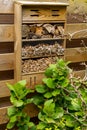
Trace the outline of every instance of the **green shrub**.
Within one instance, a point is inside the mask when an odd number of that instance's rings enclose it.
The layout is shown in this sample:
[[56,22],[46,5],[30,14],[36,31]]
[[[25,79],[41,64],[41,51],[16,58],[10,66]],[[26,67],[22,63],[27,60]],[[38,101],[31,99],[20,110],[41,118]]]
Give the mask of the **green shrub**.
[[33,98],[33,103],[37,105],[40,110],[38,116],[39,120],[39,124],[37,126],[37,130],[84,130],[82,129],[86,130],[87,128],[87,81],[83,81],[83,80],[79,78],[75,78],[72,74],[72,72],[68,66],[68,63],[61,59],[55,64],[52,64],[46,69],[45,74],[46,78],[43,79],[43,84],[41,85],[37,85],[36,88],[37,93]]

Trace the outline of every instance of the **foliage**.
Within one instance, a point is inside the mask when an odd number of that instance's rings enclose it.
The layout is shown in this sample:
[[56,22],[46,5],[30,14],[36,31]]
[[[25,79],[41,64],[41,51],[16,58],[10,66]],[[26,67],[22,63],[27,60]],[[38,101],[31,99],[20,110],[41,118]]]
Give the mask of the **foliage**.
[[83,80],[79,78],[75,78],[72,74],[72,72],[68,66],[68,63],[61,59],[55,64],[52,64],[46,69],[45,74],[46,77],[43,80],[43,84],[41,85],[37,85],[36,88],[37,93],[33,98],[33,103],[37,105],[40,110],[38,116],[39,120],[39,124],[37,126],[37,130],[84,130],[82,129],[86,130],[87,128],[87,81],[83,81]]
[[28,130],[30,127],[30,130],[36,130],[35,126],[33,122],[30,122],[30,118],[24,111],[25,106],[33,101],[32,100],[30,97],[29,99],[25,96],[28,96],[26,95],[32,92],[32,90],[30,90],[25,87],[26,85],[26,81],[24,80],[22,81],[20,81],[14,85],[8,84],[7,85],[11,93],[10,100],[13,106],[8,108],[7,114],[9,118],[9,121],[7,125],[7,129],[11,129],[15,126],[17,126],[19,130]]

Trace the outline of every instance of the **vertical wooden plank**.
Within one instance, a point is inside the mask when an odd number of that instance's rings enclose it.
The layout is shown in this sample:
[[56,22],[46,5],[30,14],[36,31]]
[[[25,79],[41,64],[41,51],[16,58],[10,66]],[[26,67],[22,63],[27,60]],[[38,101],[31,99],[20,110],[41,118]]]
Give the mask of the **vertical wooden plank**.
[[15,3],[14,7],[15,15],[14,21],[15,25],[15,49],[14,47],[15,55],[15,71],[14,76],[16,81],[22,80],[21,79],[21,41],[22,43],[21,39],[22,35],[21,37],[21,28],[22,16],[21,12],[22,14],[21,5]]

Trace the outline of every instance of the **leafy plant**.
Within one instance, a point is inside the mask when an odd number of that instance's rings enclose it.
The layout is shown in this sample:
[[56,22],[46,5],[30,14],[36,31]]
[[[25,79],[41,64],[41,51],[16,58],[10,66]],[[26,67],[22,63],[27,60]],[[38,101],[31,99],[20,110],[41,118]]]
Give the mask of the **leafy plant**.
[[87,128],[87,81],[85,81],[79,78],[75,78],[72,74],[72,72],[70,68],[68,67],[68,63],[61,59],[60,58],[56,64],[52,64],[46,69],[45,74],[46,78],[43,79],[43,84],[41,85],[37,85],[36,88],[37,93],[33,98],[33,103],[37,105],[40,110],[38,116],[39,120],[39,124],[37,126],[37,130],[86,130]]
[[7,129],[11,129],[15,126],[19,127],[18,128],[18,130],[28,130],[30,127],[30,130],[36,130],[36,128],[33,122],[30,122],[30,118],[24,111],[25,106],[30,103],[32,102],[32,98],[29,98],[29,99],[25,96],[28,96],[26,95],[32,92],[32,90],[30,90],[25,87],[26,86],[26,82],[27,81],[23,80],[21,81],[20,81],[14,85],[8,84],[7,85],[11,93],[10,100],[13,105],[13,106],[8,108],[7,114],[9,118],[9,121],[7,125]]

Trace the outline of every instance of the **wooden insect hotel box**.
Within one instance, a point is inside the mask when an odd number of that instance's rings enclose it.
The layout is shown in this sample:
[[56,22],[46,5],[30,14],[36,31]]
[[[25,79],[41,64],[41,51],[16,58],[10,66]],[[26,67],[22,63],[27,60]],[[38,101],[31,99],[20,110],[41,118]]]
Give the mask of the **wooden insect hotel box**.
[[[1,19],[0,20],[1,27],[0,32],[0,99],[2,105],[0,109],[0,124],[2,124],[7,123],[8,119],[6,113],[7,115],[7,109],[9,105],[10,105],[9,100],[10,93],[6,85],[7,82],[11,84],[13,84],[20,80],[25,79],[27,82],[27,87],[33,89],[34,89],[35,85],[38,84],[42,83],[42,79],[44,76],[44,70],[50,65],[48,64],[55,63],[58,57],[59,58],[65,58],[64,53],[66,46],[65,30],[66,26],[66,8],[68,4],[67,2],[34,2],[26,1],[20,0],[22,1],[14,1],[14,12],[10,13],[9,14],[10,10],[8,10],[6,14],[6,11],[4,15],[0,14]],[[32,110],[31,115],[35,114],[34,108],[32,106]],[[5,20],[3,19],[3,16],[5,16]],[[2,7],[6,7],[4,5],[4,3]],[[6,21],[5,23],[1,21]]]
[[45,69],[50,65],[48,64],[55,63],[58,57],[59,58],[64,58],[64,50],[66,46],[66,40],[64,30],[65,32],[66,20],[66,8],[68,4],[63,2],[38,2],[22,1],[18,1],[14,3],[15,19],[15,45],[16,55],[15,59],[16,65],[16,80],[18,81],[22,79],[26,79],[27,81],[27,86],[32,89],[33,89],[35,85],[41,83],[42,79],[44,75],[43,73]]

